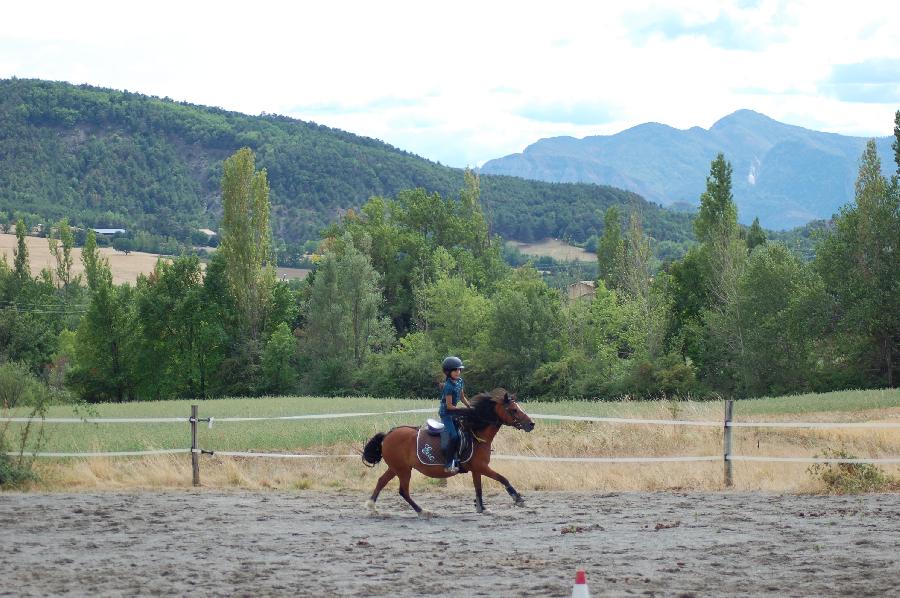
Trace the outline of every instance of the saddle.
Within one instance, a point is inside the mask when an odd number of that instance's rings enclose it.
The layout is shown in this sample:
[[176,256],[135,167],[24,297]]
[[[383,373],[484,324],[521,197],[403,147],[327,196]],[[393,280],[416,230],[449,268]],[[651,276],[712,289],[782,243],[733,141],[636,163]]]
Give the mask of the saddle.
[[[424,465],[438,465],[443,466],[446,462],[443,450],[441,448],[440,435],[443,428],[443,424],[430,418],[427,423],[419,428],[417,433],[416,448],[417,459]],[[470,461],[474,452],[474,439],[472,433],[460,425],[460,441],[457,453],[459,465],[462,465]]]

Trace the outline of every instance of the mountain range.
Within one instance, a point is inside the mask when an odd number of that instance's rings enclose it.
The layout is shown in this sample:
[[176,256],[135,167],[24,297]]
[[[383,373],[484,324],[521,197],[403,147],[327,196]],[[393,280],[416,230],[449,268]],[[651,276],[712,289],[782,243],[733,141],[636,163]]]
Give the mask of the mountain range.
[[[279,115],[249,115],[130,92],[57,82],[14,78],[0,81],[0,225],[23,217],[30,226],[67,217],[72,225],[145,231],[166,238],[185,240],[199,227],[216,229],[221,215],[220,184],[223,160],[243,146],[255,153],[257,168],[266,168],[269,181],[273,231],[276,239],[292,245],[319,239],[320,231],[348,210],[358,208],[372,196],[394,197],[402,189],[420,188],[454,198],[464,186],[464,172],[425,159],[377,140]],[[481,175],[481,199],[494,233],[524,242],[553,237],[582,242],[602,231],[603,212],[612,204],[640,212],[646,231],[659,241],[682,243],[692,238],[691,216],[662,208],[634,193],[609,186],[549,183],[497,175]]]
[[[479,172],[507,175],[542,181],[592,183],[612,186],[632,191],[651,201],[678,209],[691,209],[697,206],[713,160],[720,151],[733,166],[733,193],[740,221],[748,225],[756,216],[765,228],[780,230],[802,225],[816,219],[827,219],[838,212],[841,206],[853,200],[859,160],[868,139],[821,132],[782,123],[752,110],[740,110],[719,120],[709,130],[698,127],[682,130],[658,123],[645,123],[613,135],[591,136],[583,138],[557,137],[539,140],[521,152],[486,162]],[[894,172],[892,137],[879,137],[876,141],[884,173],[888,175]]]

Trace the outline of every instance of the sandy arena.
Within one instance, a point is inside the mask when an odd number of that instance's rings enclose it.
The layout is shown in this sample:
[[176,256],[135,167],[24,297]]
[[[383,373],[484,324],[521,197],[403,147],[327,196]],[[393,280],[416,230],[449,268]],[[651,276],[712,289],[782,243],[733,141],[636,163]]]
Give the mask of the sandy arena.
[[536,492],[526,495],[527,506],[515,509],[506,495],[487,495],[489,515],[475,515],[469,496],[437,491],[417,494],[418,503],[439,513],[434,519],[419,519],[401,500],[393,484],[381,495],[378,517],[365,513],[364,497],[352,493],[306,492],[187,491],[0,495],[0,521],[4,552],[0,596],[88,595],[335,596],[570,596],[576,569],[585,568],[591,596],[711,596],[734,595],[809,596],[889,596],[900,592],[900,494],[834,497],[738,493],[625,493],[605,494]]

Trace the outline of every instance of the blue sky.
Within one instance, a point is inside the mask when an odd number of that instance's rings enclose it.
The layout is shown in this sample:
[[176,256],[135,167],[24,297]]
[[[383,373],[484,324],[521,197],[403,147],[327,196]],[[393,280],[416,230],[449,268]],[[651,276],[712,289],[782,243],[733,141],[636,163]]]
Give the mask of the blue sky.
[[279,113],[381,139],[400,148],[452,166],[480,166],[484,161],[519,151],[542,137],[612,134],[644,122],[659,122],[679,128],[705,127],[736,110],[747,107],[784,122],[830,132],[868,137],[892,135],[894,112],[900,108],[900,12],[891,1],[752,1],[502,2],[345,2],[338,0],[323,2],[171,2],[138,3],[101,1],[59,2],[35,1],[5,6],[0,24],[0,77],[39,78],[127,90],[252,114]]

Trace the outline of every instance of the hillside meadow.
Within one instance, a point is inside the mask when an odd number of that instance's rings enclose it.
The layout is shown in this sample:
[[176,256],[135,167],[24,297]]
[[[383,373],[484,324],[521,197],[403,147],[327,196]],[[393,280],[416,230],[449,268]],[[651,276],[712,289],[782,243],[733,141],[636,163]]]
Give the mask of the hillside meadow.
[[508,241],[507,244],[512,247],[517,248],[523,255],[542,257],[550,257],[559,261],[574,261],[594,263],[597,259],[596,253],[589,252],[580,247],[574,246],[555,238],[547,238],[536,242],[530,243],[515,241]]
[[[140,274],[148,275],[153,271],[158,260],[169,258],[156,254],[133,251],[127,254],[109,247],[99,248],[100,256],[108,260],[114,284],[135,284]],[[48,238],[26,236],[26,244],[32,276],[36,276],[44,269],[55,270],[55,261],[50,252]],[[17,246],[17,240],[14,234],[0,233],[0,260],[4,258],[11,267],[14,259],[14,250]],[[278,267],[277,272],[278,279],[302,279],[309,273],[309,269]],[[73,264],[72,272],[76,275],[85,272],[81,257],[82,249],[77,247],[72,250]]]
[[[200,418],[214,416],[213,427],[200,423],[199,444],[205,450],[263,452],[326,455],[320,458],[294,459],[202,456],[201,477],[204,486],[218,488],[344,489],[362,493],[370,491],[385,465],[367,468],[356,457],[368,437],[397,425],[419,425],[429,413],[386,414],[390,411],[435,408],[435,401],[361,398],[271,397],[256,399],[232,398],[199,402]],[[537,426],[531,434],[504,427],[494,442],[496,468],[524,490],[568,490],[589,491],[718,490],[723,489],[723,462],[614,464],[515,461],[504,456],[588,457],[710,456],[722,454],[722,427],[594,423],[536,418]],[[31,489],[50,490],[183,487],[191,485],[190,457],[186,454],[130,458],[95,458],[37,459],[36,467],[42,481],[32,483]],[[900,429],[816,429],[734,428],[734,454],[748,456],[808,457],[840,451],[856,457],[881,458],[900,457]],[[814,421],[819,422],[900,421],[900,389],[815,394],[737,401],[734,421]],[[44,424],[40,450],[48,452],[97,452],[189,448],[189,425],[179,423],[126,423]],[[718,421],[723,420],[724,402],[677,401],[561,402],[526,402],[522,405],[531,415],[554,415]],[[810,474],[808,464],[734,462],[735,489],[810,492],[825,491],[822,480]],[[188,417],[191,401],[164,401],[120,404],[101,404],[77,411],[80,417]],[[376,413],[336,419],[215,422],[216,417],[275,417],[332,413]],[[471,478],[462,475],[443,483],[415,475],[412,487],[446,486],[452,492],[471,492]],[[73,417],[72,406],[52,406],[47,417]],[[900,475],[899,467],[891,465],[880,468],[889,475]],[[503,491],[499,484],[488,483],[489,492]],[[17,424],[11,424],[6,433],[15,434]]]

